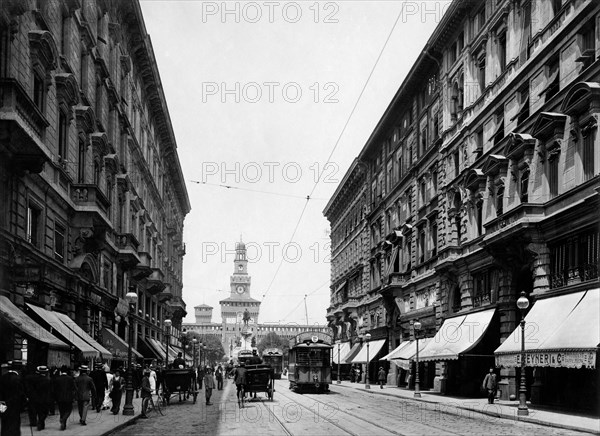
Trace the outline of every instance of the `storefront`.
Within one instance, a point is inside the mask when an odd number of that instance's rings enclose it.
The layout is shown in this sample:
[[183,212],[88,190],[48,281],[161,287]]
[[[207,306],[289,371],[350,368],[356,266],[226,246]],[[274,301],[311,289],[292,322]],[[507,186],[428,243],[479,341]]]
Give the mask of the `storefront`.
[[110,361],[113,357],[111,353],[82,329],[72,320],[66,315],[58,312],[50,311],[34,305],[27,303],[26,308],[27,313],[36,319],[37,321],[46,326],[62,340],[73,346],[78,351],[78,355],[71,364],[72,366],[86,362],[91,363],[92,360],[96,362],[101,361]]
[[[402,387],[406,387],[410,389],[414,389],[416,369],[417,341],[413,340],[401,343],[394,351],[381,359],[388,360],[397,367],[397,386]],[[419,358],[419,368],[420,390],[428,390],[433,388],[433,382],[435,374],[435,363],[423,361]],[[426,347],[432,338],[424,338],[418,340],[419,354]]]
[[376,384],[376,376],[379,367],[374,366],[371,362],[380,360],[376,358],[381,354],[382,350],[383,351],[387,341],[386,339],[377,339],[379,340],[365,341],[356,356],[349,362],[352,364],[360,364],[363,368],[363,374],[368,368],[369,374],[369,381]]
[[332,354],[332,379],[337,381],[337,375],[339,370],[340,376],[340,380],[344,380],[349,379],[350,375],[350,366],[341,358],[346,356],[349,352],[351,348],[350,341],[344,342],[333,345]]
[[[127,343],[111,330],[105,327],[103,327],[100,333],[100,340],[103,345],[113,356],[113,361],[119,361],[119,366],[126,366],[126,362],[128,361],[128,353],[129,347]],[[143,359],[143,357],[133,346],[131,347],[132,353],[132,362],[137,364],[137,360]]]
[[481,383],[485,375],[494,364],[494,352],[499,342],[499,336],[498,317],[495,308],[466,314],[446,319],[436,334],[419,353],[419,361],[424,362],[439,362],[438,374],[434,378],[434,390],[447,394],[453,394],[462,396],[477,397],[481,396],[480,389]]
[[[596,364],[600,342],[600,288],[541,299],[538,299],[525,317],[525,331],[524,360],[527,371],[528,398],[532,404],[544,404],[598,412],[599,403],[598,394],[598,386],[599,372]],[[495,351],[496,365],[507,368],[516,368],[520,380],[522,328],[520,324],[505,341]]]
[[[69,365],[71,358],[69,345],[65,343],[32,319],[16,306],[5,295],[0,295],[0,328],[2,332],[0,343],[1,357],[2,362],[15,359],[22,360],[29,371],[33,370],[36,366],[43,365],[50,367],[59,367],[63,365]],[[21,336],[22,340],[16,340],[15,336]]]
[[151,344],[149,339],[138,336],[138,351],[142,354],[145,364],[149,364],[154,361],[154,363],[163,362],[166,355],[160,353],[161,351]]

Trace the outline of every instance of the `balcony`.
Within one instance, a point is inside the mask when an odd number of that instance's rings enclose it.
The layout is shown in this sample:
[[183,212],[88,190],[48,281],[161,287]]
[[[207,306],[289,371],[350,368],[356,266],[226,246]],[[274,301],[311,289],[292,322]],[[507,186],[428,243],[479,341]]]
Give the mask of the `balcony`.
[[0,143],[0,154],[11,156],[9,166],[17,172],[28,171],[32,173],[38,173],[42,171],[44,163],[51,160],[51,153],[44,143],[45,130],[49,124],[43,114],[30,98],[18,81],[11,79],[0,79],[0,135],[2,139]]
[[185,311],[186,306],[182,298],[177,296],[175,296],[167,303],[171,311],[174,318],[181,319],[187,315],[186,309]]
[[139,243],[134,235],[130,233],[118,233],[115,235],[116,245],[118,249],[117,259],[122,264],[125,269],[129,269],[140,263],[140,258],[137,252],[139,245]]
[[137,252],[140,260],[133,270],[132,274],[135,280],[139,280],[143,279],[147,277],[152,274],[152,269],[150,263],[152,258],[150,254],[146,252]]
[[75,205],[75,210],[74,227],[112,227],[108,217],[108,211],[110,203],[107,197],[103,194],[98,186],[93,184],[72,184],[70,191],[70,197]]
[[171,291],[171,285],[167,284],[166,284],[164,289],[163,290],[158,296],[159,302],[164,303],[173,299],[173,295]]
[[152,295],[155,295],[164,290],[166,286],[164,282],[164,275],[160,268],[151,268],[151,274],[147,276],[146,281],[146,291]]

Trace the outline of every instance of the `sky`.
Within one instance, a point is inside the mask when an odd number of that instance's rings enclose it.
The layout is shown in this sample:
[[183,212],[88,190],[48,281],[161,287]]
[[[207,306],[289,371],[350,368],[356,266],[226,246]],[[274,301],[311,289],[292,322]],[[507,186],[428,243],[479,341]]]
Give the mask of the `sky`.
[[352,162],[359,153],[450,3],[446,1],[350,1],[324,2],[310,1],[218,2],[194,0],[140,0],[145,25],[152,42],[174,132],[192,210],[183,222],[186,251],[183,266],[183,295],[188,314],[183,322],[194,322],[194,307],[200,304],[213,305],[213,322],[221,322],[219,301],[230,296],[230,285],[236,241],[243,240],[248,248],[249,272],[252,278],[251,296],[262,302],[258,322],[326,324],[326,311],[330,301],[330,266],[329,223],[322,212]]

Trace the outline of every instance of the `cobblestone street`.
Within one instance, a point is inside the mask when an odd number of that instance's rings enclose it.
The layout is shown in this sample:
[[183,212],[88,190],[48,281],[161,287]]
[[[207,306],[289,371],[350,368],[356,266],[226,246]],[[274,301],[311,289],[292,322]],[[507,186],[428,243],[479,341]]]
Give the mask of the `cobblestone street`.
[[204,391],[200,392],[197,404],[192,404],[191,400],[181,403],[174,402],[164,410],[164,417],[152,413],[149,419],[140,419],[134,424],[116,433],[124,436],[177,434],[240,435],[362,435],[385,434],[406,435],[477,434],[526,435],[551,435],[584,434],[575,431],[494,417],[445,405],[420,402],[351,389],[337,388],[333,385],[329,394],[299,394],[289,391],[286,379],[276,382],[276,391],[273,402],[268,401],[260,392],[257,400],[247,401],[243,409],[238,408],[235,399],[235,388],[229,380],[222,391],[214,391],[212,405],[206,406],[204,402]]

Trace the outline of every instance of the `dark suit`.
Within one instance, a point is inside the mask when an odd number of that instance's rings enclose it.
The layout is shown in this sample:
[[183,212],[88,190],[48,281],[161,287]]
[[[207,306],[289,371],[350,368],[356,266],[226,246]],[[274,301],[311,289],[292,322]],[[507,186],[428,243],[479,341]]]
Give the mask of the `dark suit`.
[[96,389],[93,381],[91,377],[84,372],[82,372],[75,380],[75,384],[77,388],[77,395],[78,409],[80,417],[80,423],[85,424],[86,422],[88,408],[91,398],[96,398]]
[[26,377],[25,382],[25,386],[29,402],[28,409],[30,420],[30,425],[33,426],[37,425],[38,430],[43,430],[45,427],[45,420],[48,415],[49,409],[53,401],[53,384],[49,376],[37,373]]
[[92,400],[92,406],[97,410],[95,411],[100,412],[105,396],[105,392],[108,388],[108,382],[105,371],[101,369],[98,369],[91,372],[90,376],[93,381],[96,391],[96,396]]
[[72,411],[72,407],[76,392],[76,385],[73,377],[66,374],[61,374],[54,379],[53,384],[55,398],[58,405],[60,416],[61,429],[66,428],[66,423]]
[[0,415],[1,436],[20,436],[21,419],[20,414],[23,409],[25,401],[25,393],[21,376],[12,370],[0,377],[0,400],[5,402],[7,407],[6,412]]

